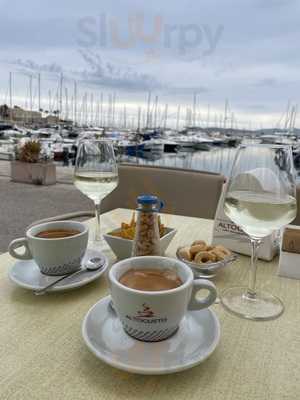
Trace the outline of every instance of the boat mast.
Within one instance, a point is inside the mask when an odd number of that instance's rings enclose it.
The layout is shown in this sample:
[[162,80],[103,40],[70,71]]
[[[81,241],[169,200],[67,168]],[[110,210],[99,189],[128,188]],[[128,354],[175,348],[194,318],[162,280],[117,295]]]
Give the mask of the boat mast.
[[94,100],[93,93],[91,93],[90,96],[90,125],[93,126],[94,122]]
[[192,110],[193,109],[189,108],[189,126],[192,126],[192,118],[193,118],[192,114]]
[[51,90],[48,90],[48,113],[52,114],[50,113],[52,113],[51,98]]
[[140,131],[140,127],[141,113],[141,108],[139,105],[138,110],[138,121],[137,130],[139,134]]
[[147,128],[149,127],[150,119],[150,109],[151,95],[151,91],[148,92],[147,108],[147,112],[146,127]]
[[194,92],[193,97],[193,127],[197,126],[196,125],[196,106],[197,98],[197,94],[198,93]]
[[30,115],[31,123],[33,122],[33,118],[32,114],[33,108],[33,104],[32,87],[32,75],[30,75],[29,78],[29,89],[30,105]]
[[296,106],[292,106],[290,113],[289,123],[289,127],[288,131],[289,135],[290,133],[291,135],[294,130],[295,116],[296,110]]
[[74,94],[72,94],[70,100],[70,120],[73,124],[71,125],[74,125],[74,118],[73,114],[74,112]]
[[74,101],[73,118],[73,126],[76,126],[77,118],[77,83],[75,79],[74,81],[74,95],[73,93]]
[[84,93],[82,97],[80,111],[80,124],[83,125],[85,124],[85,99],[86,93]]
[[62,118],[62,106],[63,98],[62,100],[63,94],[62,95],[63,85],[63,75],[62,72],[60,76],[59,93],[59,120],[63,119]]
[[12,106],[13,108],[12,92],[12,72],[10,72],[9,75],[9,96],[10,112],[10,121],[14,120],[13,119],[13,113]]
[[155,100],[154,115],[154,128],[158,127],[157,126],[157,120],[158,104],[158,96],[155,96]]
[[110,93],[108,96],[108,104],[107,119],[107,125],[110,126],[111,124],[111,118],[112,102],[112,96]]
[[284,129],[287,130],[289,120],[290,106],[290,100],[289,100],[287,105],[286,116],[285,120]]
[[88,94],[86,91],[85,96],[85,104],[84,102],[85,106],[85,125],[88,126]]
[[65,111],[66,109],[65,114],[66,114],[65,117],[67,121],[69,116],[69,111],[68,96],[68,89],[66,86],[65,91]]
[[295,126],[296,122],[296,118],[298,110],[298,106],[297,103],[294,107],[294,113],[292,127],[292,132],[294,133]]
[[107,107],[107,103],[105,103],[104,96],[103,94],[103,115],[102,113],[103,117],[103,127],[105,127],[108,121]]
[[41,76],[39,72],[38,75],[38,110],[41,111]]
[[233,128],[234,118],[234,114],[232,111],[231,116],[231,125],[230,130],[231,128],[231,134],[233,132]]
[[201,116],[200,109],[198,113],[196,113],[196,124],[199,128],[201,125]]
[[115,122],[115,110],[116,98],[116,94],[114,91],[112,99],[112,125],[114,128]]
[[218,120],[217,113],[215,113],[215,119],[214,117],[215,121],[215,129],[217,129],[218,124]]
[[79,125],[81,125],[82,126],[84,122],[84,94],[81,99],[79,111],[78,120]]
[[100,97],[100,111],[101,117],[100,121],[100,125],[102,128],[104,124],[103,121],[103,92],[101,92]]
[[100,108],[99,97],[98,100],[96,102],[96,120],[95,122],[97,127],[101,126],[100,125]]
[[146,128],[146,111],[147,110],[143,109],[142,114],[142,122],[143,128]]
[[186,111],[185,122],[186,127],[190,126],[189,125],[189,111],[188,107],[186,107]]
[[209,128],[210,122],[210,104],[208,104],[207,111],[207,128]]
[[168,104],[165,105],[164,118],[164,129],[166,129],[168,116]]
[[177,108],[177,112],[176,127],[177,132],[179,128],[180,115],[181,107],[179,104]]
[[224,118],[224,124],[223,126],[225,130],[226,128],[227,121],[228,105],[228,99],[226,99],[225,102]]
[[124,105],[123,114],[124,122],[123,120],[123,125],[126,130],[127,118],[127,114],[126,105]]

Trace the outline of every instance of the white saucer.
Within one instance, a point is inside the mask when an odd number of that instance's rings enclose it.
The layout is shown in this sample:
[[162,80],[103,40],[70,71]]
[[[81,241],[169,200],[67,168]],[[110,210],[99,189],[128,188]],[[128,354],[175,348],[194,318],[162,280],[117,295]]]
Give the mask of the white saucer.
[[[32,259],[27,261],[17,261],[12,267],[9,272],[9,278],[18,285],[26,289],[35,290],[42,288],[59,278],[59,276],[48,276],[41,273],[36,263]],[[88,283],[93,281],[102,275],[108,267],[108,261],[106,256],[101,252],[91,249],[87,249],[84,257],[82,263],[83,266],[89,258],[102,256],[105,260],[105,264],[101,269],[93,271],[87,271],[77,274],[73,277],[66,278],[53,287],[48,290],[48,292],[64,291],[80,287]]]
[[95,304],[88,312],[84,319],[82,326],[82,333],[84,341],[93,354],[100,359],[113,367],[130,372],[141,374],[150,374],[154,375],[172,373],[190,368],[204,361],[207,357],[213,353],[220,339],[220,327],[218,319],[214,312],[208,309],[197,311],[188,312],[181,323],[179,330],[170,338],[160,342],[150,343],[138,341],[127,335],[123,330],[121,323],[115,313],[109,305],[110,299],[109,295]]

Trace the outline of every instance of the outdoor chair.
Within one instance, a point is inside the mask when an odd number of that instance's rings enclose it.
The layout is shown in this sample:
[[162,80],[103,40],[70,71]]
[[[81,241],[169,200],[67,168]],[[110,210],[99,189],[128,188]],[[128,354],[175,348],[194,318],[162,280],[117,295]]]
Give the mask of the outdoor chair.
[[[165,202],[162,212],[178,215],[182,215],[201,218],[214,219],[214,217],[225,179],[223,175],[195,170],[187,170],[183,169],[125,164],[119,164],[119,183],[116,189],[105,198],[101,204],[101,214],[117,208],[125,208],[134,209],[137,207],[136,198],[141,194],[152,194],[157,196]],[[91,210],[89,211],[79,211],[48,218],[32,223],[31,226],[48,221],[52,221],[93,217],[95,212]]]
[[101,204],[101,214],[116,208],[126,208],[135,209],[137,205],[136,198],[141,194],[150,194],[158,196],[165,203],[162,212],[178,215],[211,219],[215,218],[214,217],[225,179],[223,175],[193,170],[186,170],[184,169],[124,164],[119,165],[119,183],[116,189],[105,198]]

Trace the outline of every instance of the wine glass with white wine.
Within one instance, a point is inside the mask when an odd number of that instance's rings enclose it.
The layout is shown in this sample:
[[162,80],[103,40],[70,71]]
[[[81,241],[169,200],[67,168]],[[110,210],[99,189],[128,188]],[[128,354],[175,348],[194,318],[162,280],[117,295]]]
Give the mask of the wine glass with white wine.
[[296,215],[296,187],[292,151],[290,146],[276,145],[257,145],[240,146],[234,161],[230,178],[227,186],[224,205],[225,214],[247,234],[250,240],[252,253],[248,287],[235,287],[226,289],[221,296],[221,301],[225,309],[241,317],[254,320],[268,320],[276,318],[282,314],[284,307],[280,299],[270,293],[256,289],[256,270],[257,252],[263,238],[293,221]]
[[89,198],[94,201],[95,207],[96,222],[95,237],[95,241],[97,242],[101,241],[100,226],[100,205],[102,200],[118,186],[118,170],[112,142],[104,139],[100,140],[88,139],[80,142],[75,163],[74,178],[74,185],[85,195]]

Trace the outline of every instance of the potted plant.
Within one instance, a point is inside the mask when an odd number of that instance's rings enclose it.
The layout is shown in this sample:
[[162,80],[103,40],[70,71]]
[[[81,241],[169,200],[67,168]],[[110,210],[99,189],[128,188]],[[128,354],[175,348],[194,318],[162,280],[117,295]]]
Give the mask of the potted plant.
[[30,140],[15,147],[15,159],[11,163],[11,177],[12,181],[17,182],[30,183],[40,185],[51,185],[56,183],[56,166],[48,155],[42,149],[41,143],[35,140]]

